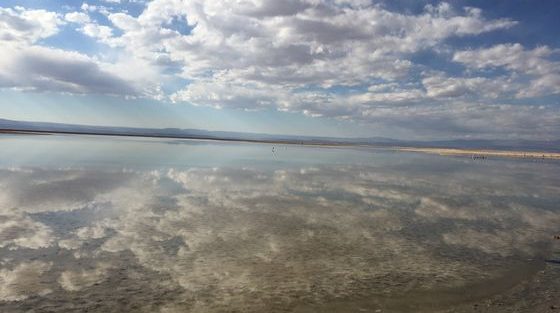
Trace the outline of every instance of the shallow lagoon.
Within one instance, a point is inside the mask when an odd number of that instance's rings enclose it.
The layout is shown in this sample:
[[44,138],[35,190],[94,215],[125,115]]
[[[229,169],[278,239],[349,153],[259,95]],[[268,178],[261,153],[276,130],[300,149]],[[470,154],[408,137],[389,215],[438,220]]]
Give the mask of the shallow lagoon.
[[476,160],[364,148],[339,148],[201,141],[75,136],[0,135],[0,312],[462,312],[531,312],[560,307],[559,244],[552,237],[560,233],[560,163],[507,159]]

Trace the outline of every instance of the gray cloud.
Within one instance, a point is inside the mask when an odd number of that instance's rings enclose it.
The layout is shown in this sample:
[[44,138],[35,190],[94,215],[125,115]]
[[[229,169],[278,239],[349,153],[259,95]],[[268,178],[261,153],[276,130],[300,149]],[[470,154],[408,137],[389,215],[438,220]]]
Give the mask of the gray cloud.
[[0,87],[12,87],[25,90],[48,91],[57,91],[81,94],[89,93],[130,96],[138,95],[139,91],[130,83],[106,70],[101,69],[97,62],[85,56],[76,53],[39,47],[30,47],[23,49],[6,49],[0,53],[4,59],[0,63]]

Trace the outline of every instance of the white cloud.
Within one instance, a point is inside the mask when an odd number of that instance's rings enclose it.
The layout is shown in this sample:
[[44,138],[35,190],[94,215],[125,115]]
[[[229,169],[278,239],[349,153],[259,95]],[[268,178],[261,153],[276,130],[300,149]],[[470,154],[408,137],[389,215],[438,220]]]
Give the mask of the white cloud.
[[496,77],[492,78],[480,77],[447,77],[441,73],[425,77],[422,81],[423,85],[426,89],[426,96],[434,98],[449,98],[468,97],[478,99],[493,99],[502,96],[509,96],[521,86],[510,78],[506,77]]
[[59,31],[59,27],[63,22],[57,13],[40,10],[28,10],[20,7],[12,8],[0,8],[0,43],[4,45],[8,44],[27,43],[33,43],[40,39],[46,38],[55,34]]
[[134,18],[124,13],[113,13],[108,16],[109,20],[118,28],[127,31],[133,31],[139,28],[140,26],[139,22]]
[[81,30],[85,35],[96,38],[100,40],[105,41],[111,37],[112,35],[112,30],[110,27],[93,23],[88,23],[83,26]]
[[109,10],[107,7],[100,5],[91,5],[85,2],[80,7],[83,11],[90,12],[98,12],[102,14],[106,15],[110,14]]
[[69,22],[75,23],[82,24],[90,22],[90,18],[88,14],[81,12],[72,12],[65,14],[65,20]]
[[286,101],[291,97],[287,92],[280,90],[271,90],[270,86],[264,86],[269,88],[261,89],[259,84],[251,83],[244,85],[239,85],[226,82],[210,81],[201,81],[191,84],[186,88],[171,96],[172,101],[189,101],[196,105],[211,106],[217,108],[228,107],[253,109],[270,108],[275,108],[280,107],[282,101]]
[[[319,102],[332,97],[327,92],[319,90],[314,93],[300,93],[297,89],[304,87],[360,86],[372,85],[371,81],[380,79],[391,81],[405,78],[414,65],[406,58],[408,54],[438,45],[448,37],[471,35],[512,27],[516,23],[508,19],[486,20],[480,10],[470,9],[456,12],[447,4],[428,8],[419,16],[388,11],[379,6],[368,5],[364,2],[340,2],[292,1],[288,3],[273,1],[255,1],[239,4],[232,1],[194,1],[158,0],[150,2],[138,18],[122,13],[110,14],[109,19],[124,33],[105,42],[111,45],[122,47],[140,58],[152,62],[163,55],[177,64],[183,76],[194,82],[172,96],[172,100],[216,107],[231,106],[250,110],[266,107],[303,112],[320,111],[323,104]],[[398,101],[418,95],[418,91],[401,91],[400,94],[371,94],[361,97],[382,100],[395,96]],[[324,103],[325,111],[312,114],[322,116],[336,116],[336,111],[345,112],[353,108],[332,110],[332,102]],[[191,29],[187,33],[175,27],[178,22]]]
[[529,50],[525,49],[522,45],[518,44],[500,44],[492,47],[473,50],[469,50],[456,52],[453,56],[453,60],[473,69],[478,70],[497,68],[504,68],[511,72],[521,83],[528,79],[530,84],[523,84],[525,88],[520,88],[516,95],[519,97],[533,97],[560,93],[560,62],[553,60],[551,55],[559,53],[546,46],[542,46]]

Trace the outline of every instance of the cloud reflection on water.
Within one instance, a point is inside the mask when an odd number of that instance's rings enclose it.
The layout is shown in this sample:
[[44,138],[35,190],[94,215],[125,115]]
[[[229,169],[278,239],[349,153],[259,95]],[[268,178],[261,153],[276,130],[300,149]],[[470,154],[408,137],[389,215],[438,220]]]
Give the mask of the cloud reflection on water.
[[[503,275],[528,258],[547,253],[545,243],[560,221],[560,215],[553,204],[559,196],[552,186],[558,181],[554,173],[529,174],[532,168],[519,165],[504,174],[504,168],[475,168],[458,164],[423,169],[404,163],[386,167],[373,165],[287,166],[280,168],[238,167],[205,167],[140,170],[112,170],[17,168],[0,170],[0,249],[1,255],[0,300],[16,312],[31,298],[38,311],[57,300],[84,295],[88,306],[107,294],[95,288],[103,288],[131,301],[137,295],[138,311],[197,312],[228,310],[259,311],[294,307],[302,303],[321,303],[344,298],[364,298],[373,295],[397,295],[408,290],[438,290],[463,286]],[[154,288],[133,289],[143,283],[150,283]],[[158,294],[157,289],[167,292],[167,298]],[[93,310],[104,311],[99,303]]]

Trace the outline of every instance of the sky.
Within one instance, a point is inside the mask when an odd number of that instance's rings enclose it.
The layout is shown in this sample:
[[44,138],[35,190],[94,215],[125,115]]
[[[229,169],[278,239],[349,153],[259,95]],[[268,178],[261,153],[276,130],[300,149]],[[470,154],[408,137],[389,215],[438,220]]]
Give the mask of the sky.
[[196,128],[202,129],[283,134],[352,137],[385,137],[422,140],[467,138],[552,140],[560,138],[560,4],[557,0],[437,1],[390,0],[384,1],[356,0],[135,0],[3,0],[0,4],[0,118],[113,126]]

